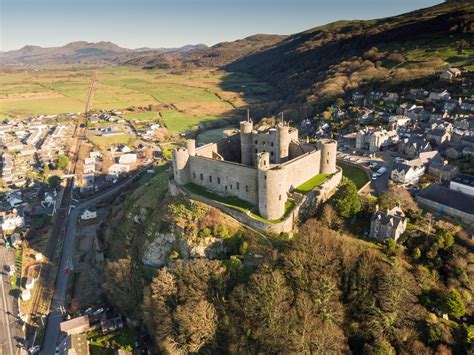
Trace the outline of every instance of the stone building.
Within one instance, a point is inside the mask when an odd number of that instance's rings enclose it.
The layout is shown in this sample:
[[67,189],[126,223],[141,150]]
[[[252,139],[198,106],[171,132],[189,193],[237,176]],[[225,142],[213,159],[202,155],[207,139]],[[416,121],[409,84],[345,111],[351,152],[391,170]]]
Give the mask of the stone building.
[[378,206],[371,218],[370,233],[370,237],[378,241],[382,242],[390,238],[396,241],[403,233],[406,230],[407,222],[406,218],[399,205],[395,207],[391,210],[383,211],[379,211]]
[[371,152],[375,152],[379,151],[383,147],[387,147],[393,144],[398,143],[399,139],[398,133],[394,130],[388,131],[384,129],[376,130],[372,130],[367,128],[357,132],[356,139],[356,149],[366,149]]
[[316,144],[302,143],[298,141],[298,130],[283,122],[263,131],[256,131],[251,120],[240,122],[240,132],[216,142],[197,148],[194,140],[188,140],[185,148],[173,149],[173,170],[175,184],[183,186],[190,183],[198,185],[219,195],[236,197],[255,206],[263,218],[270,220],[277,220],[285,214],[285,205],[294,189],[319,174],[336,174],[336,160],[337,142],[329,139],[319,140]]

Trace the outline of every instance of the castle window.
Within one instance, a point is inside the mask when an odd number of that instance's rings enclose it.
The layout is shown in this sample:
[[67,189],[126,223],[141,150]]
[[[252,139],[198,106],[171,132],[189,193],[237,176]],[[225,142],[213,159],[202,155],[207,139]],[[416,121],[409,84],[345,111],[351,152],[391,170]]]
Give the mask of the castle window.
[[329,159],[327,159],[327,164],[329,164]]
[[265,180],[267,180],[267,176],[265,175],[264,179],[265,177]]
[[239,190],[240,189],[240,185],[239,182],[236,182],[236,189]]
[[279,201],[281,201],[282,196],[280,194],[279,197]]
[[217,183],[220,184],[221,182],[220,178],[218,176],[217,181]]
[[203,174],[200,174],[200,180],[203,180]]
[[197,173],[193,172],[193,179],[196,179],[196,174]]
[[246,187],[246,192],[248,192],[249,191],[248,186],[247,184],[246,186],[245,189]]
[[212,176],[209,176],[209,182],[213,183],[212,182]]
[[274,145],[274,143],[272,141],[271,144],[272,148]]
[[225,187],[226,193],[228,188],[226,185]]
[[259,150],[255,149],[255,153],[259,152],[257,151]]
[[271,152],[271,156],[274,156],[274,152]]
[[266,144],[266,142],[264,141],[262,143],[264,147]]
[[256,146],[258,143],[258,141],[256,139],[255,142]]
[[232,189],[232,183],[230,186],[230,189]]

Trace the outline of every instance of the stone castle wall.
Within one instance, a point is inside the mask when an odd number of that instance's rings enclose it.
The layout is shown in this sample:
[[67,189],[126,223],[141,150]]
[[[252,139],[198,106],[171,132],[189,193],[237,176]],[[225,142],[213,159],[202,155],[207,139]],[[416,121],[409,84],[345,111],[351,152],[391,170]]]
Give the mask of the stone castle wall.
[[190,177],[189,181],[221,195],[235,196],[251,203],[257,205],[258,201],[257,180],[257,169],[232,162],[216,160],[199,156],[189,157],[189,162],[187,169],[190,173]]

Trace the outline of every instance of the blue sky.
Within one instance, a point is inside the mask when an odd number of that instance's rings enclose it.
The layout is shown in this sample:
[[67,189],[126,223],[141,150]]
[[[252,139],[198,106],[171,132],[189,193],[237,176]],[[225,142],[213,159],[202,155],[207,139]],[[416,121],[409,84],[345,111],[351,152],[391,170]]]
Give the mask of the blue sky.
[[187,44],[204,43],[210,45],[223,41],[228,41],[259,33],[291,34],[330,22],[342,19],[369,19],[390,16],[440,3],[440,0],[127,0],[0,0],[0,50],[18,49],[27,44],[45,46],[60,46],[72,41],[84,40],[92,42],[101,41],[111,41],[126,48],[153,47],[175,47]]

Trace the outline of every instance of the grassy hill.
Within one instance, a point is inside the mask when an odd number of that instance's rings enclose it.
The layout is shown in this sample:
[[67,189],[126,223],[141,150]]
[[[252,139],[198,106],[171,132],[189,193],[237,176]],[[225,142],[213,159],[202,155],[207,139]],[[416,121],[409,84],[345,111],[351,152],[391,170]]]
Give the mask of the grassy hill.
[[[268,48],[241,58],[225,66],[226,70],[249,73],[275,86],[280,94],[280,101],[273,109],[289,108],[293,105],[301,110],[311,111],[314,106],[341,95],[346,91],[383,83],[395,84],[430,75],[448,66],[462,66],[473,69],[474,65],[474,51],[472,47],[474,28],[474,3],[450,2],[393,17],[366,21],[340,21],[292,35]],[[467,41],[462,48],[459,47],[462,40]]]

